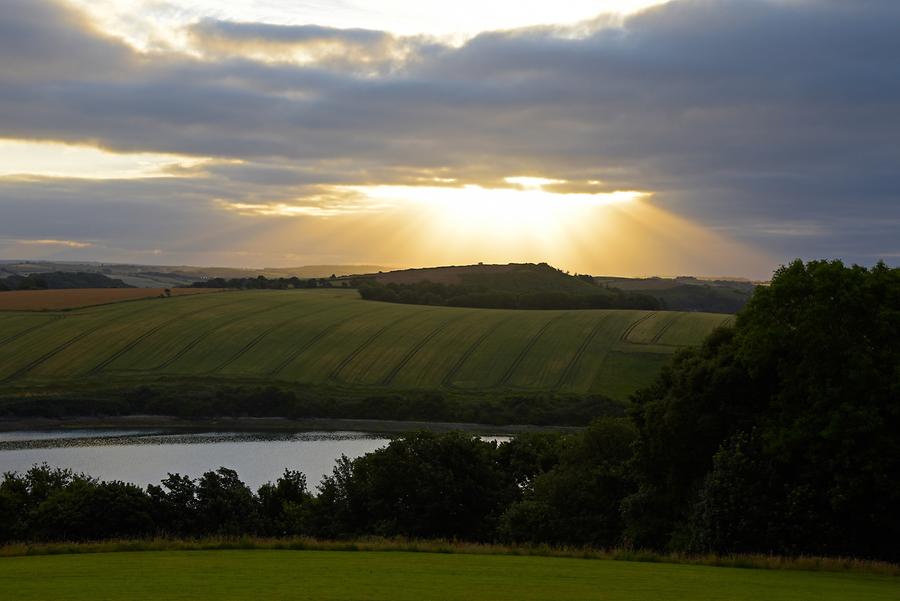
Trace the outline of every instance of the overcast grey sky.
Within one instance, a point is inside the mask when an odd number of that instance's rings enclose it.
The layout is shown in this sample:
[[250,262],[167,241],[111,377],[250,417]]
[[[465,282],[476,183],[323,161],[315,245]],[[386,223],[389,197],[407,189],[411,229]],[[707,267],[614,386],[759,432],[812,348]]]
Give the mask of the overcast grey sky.
[[[473,33],[473,18],[454,36],[422,26],[422,32],[378,30],[338,1],[332,9],[349,14],[347,26],[276,20],[269,11],[259,21],[218,19],[200,11],[146,12],[162,34],[140,44],[79,4],[41,0],[0,0],[0,163],[0,244],[0,258],[32,257],[242,265],[360,262],[406,265],[469,261],[481,256],[471,243],[455,255],[433,237],[469,234],[480,240],[493,235],[481,220],[505,232],[506,247],[495,240],[482,251],[484,260],[546,260],[581,271],[633,274],[666,273],[726,274],[764,277],[777,265],[795,257],[900,262],[900,2],[885,0],[678,0],[620,17],[566,13],[544,25]],[[530,229],[555,217],[539,204],[641,191],[644,215],[579,212],[577,228],[558,223],[555,242]],[[487,189],[526,190],[505,180],[518,175],[550,180],[519,206],[511,195],[509,214],[532,211],[534,219],[505,220],[495,212],[453,214],[454,194],[492,202]],[[427,200],[437,188],[452,188],[437,210],[400,206],[419,186]],[[329,14],[332,3],[320,0],[315,14]]]

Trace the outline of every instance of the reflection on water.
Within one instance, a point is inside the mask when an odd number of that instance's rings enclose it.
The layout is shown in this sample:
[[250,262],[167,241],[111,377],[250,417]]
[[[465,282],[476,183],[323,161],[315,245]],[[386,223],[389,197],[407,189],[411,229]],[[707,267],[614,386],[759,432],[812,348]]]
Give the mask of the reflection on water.
[[[182,433],[157,430],[86,430],[56,431],[0,432],[0,472],[25,471],[35,464],[45,462],[51,466],[67,468],[105,480],[120,480],[140,485],[157,484],[171,472],[195,477],[221,466],[234,469],[253,490],[266,482],[275,480],[287,469],[303,471],[312,489],[326,475],[330,474],[335,462],[342,454],[354,458],[386,445],[390,441],[384,435],[350,431],[336,432],[264,433],[226,432]],[[505,442],[509,437],[482,437],[486,441]]]
[[251,488],[255,489],[265,482],[276,479],[286,469],[303,471],[311,485],[318,483],[324,475],[330,474],[335,461],[343,454],[353,458],[374,450],[390,442],[383,435],[355,432],[251,433],[222,432],[178,433],[160,431],[108,430],[82,430],[61,432],[26,432],[0,433],[0,471],[24,471],[36,463],[45,462],[52,466],[67,468],[105,480],[121,480],[141,485],[156,484],[171,471],[194,477],[222,466],[234,469]]

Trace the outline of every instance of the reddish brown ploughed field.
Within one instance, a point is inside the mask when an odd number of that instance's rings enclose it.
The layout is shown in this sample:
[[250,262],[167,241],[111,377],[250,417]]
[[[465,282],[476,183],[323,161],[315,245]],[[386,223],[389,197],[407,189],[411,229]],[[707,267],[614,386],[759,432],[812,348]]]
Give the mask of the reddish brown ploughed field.
[[[33,290],[0,292],[0,310],[62,310],[139,299],[158,297],[164,294],[164,288],[92,288],[83,289]],[[220,289],[186,288],[171,288],[171,296],[177,296],[215,292]]]

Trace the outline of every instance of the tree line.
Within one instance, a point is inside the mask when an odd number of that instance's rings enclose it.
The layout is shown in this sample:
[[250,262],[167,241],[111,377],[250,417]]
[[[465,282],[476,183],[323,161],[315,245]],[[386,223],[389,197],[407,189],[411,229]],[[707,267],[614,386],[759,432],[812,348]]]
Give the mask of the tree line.
[[48,468],[36,468],[24,475],[7,474],[0,486],[0,531],[5,540],[76,539],[151,535],[270,534],[339,538],[371,535],[597,546],[625,546],[666,551],[830,555],[900,561],[900,478],[900,279],[900,271],[880,264],[870,269],[833,262],[797,262],[778,270],[770,286],[758,289],[733,326],[715,331],[699,348],[680,351],[655,383],[634,396],[625,417],[602,417],[577,434],[524,434],[501,446],[464,434],[413,433],[394,440],[387,447],[353,460],[344,458],[312,493],[301,476],[291,472],[253,494],[228,469],[204,475],[197,481],[175,475],[147,490],[120,483],[101,483]]
[[100,273],[88,272],[49,272],[25,275],[14,274],[4,278],[0,278],[0,291],[59,289],[84,288],[129,288],[133,287],[118,279],[110,278]]
[[358,292],[363,299],[394,303],[482,308],[511,309],[627,309],[658,310],[664,308],[661,302],[653,296],[606,287],[597,287],[597,293],[585,293],[556,290],[544,290],[528,292],[517,292],[494,289],[481,285],[461,284],[445,284],[426,281],[405,284],[393,283],[383,284],[373,280],[358,281]]
[[85,394],[80,391],[64,391],[41,395],[22,396],[15,391],[0,392],[0,417],[37,417],[56,418],[94,416],[101,419],[108,416],[141,415],[162,415],[190,419],[227,417],[240,418],[248,417],[370,419],[470,423],[502,425],[520,424],[564,426],[584,426],[597,416],[624,414],[622,402],[596,394],[583,395],[554,393],[481,393],[477,399],[434,391],[375,392],[368,394],[355,394],[298,385],[263,386],[223,385],[212,382],[187,382],[174,380],[136,386],[111,385]]
[[[279,290],[301,288],[330,288],[338,285],[335,274],[328,278],[299,278],[295,276],[287,278],[266,278],[263,274],[256,277],[236,278],[223,278],[219,277],[193,282],[189,287],[198,288],[219,288],[242,289],[275,289]],[[347,286],[343,281],[340,285]]]
[[623,523],[613,510],[619,496],[626,492],[628,448],[636,433],[625,418],[604,418],[591,425],[585,432],[572,435],[528,433],[502,445],[459,432],[444,434],[421,432],[402,435],[383,448],[356,459],[340,458],[332,472],[312,492],[303,473],[288,470],[279,478],[253,492],[234,471],[223,467],[194,478],[174,473],[146,488],[118,481],[102,481],[70,471],[38,464],[23,474],[7,473],[0,482],[0,541],[69,541],[162,536],[185,537],[252,535],[277,536],[300,535],[333,539],[375,535],[490,541],[505,540],[609,546],[615,544]]

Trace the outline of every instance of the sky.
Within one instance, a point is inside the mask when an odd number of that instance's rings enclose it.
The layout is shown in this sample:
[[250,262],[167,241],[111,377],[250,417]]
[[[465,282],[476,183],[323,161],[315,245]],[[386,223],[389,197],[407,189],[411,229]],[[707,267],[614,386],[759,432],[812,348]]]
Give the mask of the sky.
[[269,267],[311,264],[374,264],[402,267],[490,262],[546,261],[574,272],[613,275],[727,275],[764,279],[790,259],[840,258],[850,263],[900,262],[900,2],[892,0],[697,0],[522,1],[322,0],[0,0],[0,258]]

